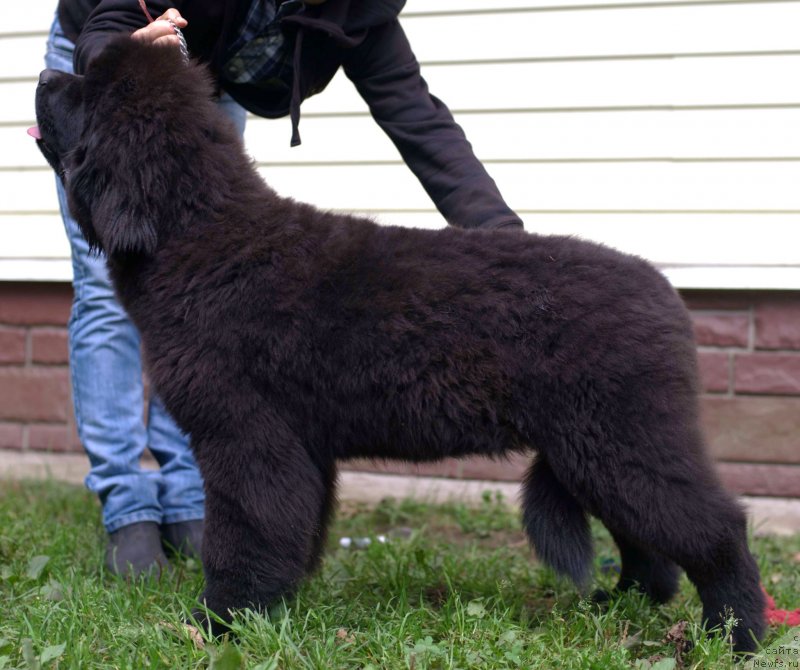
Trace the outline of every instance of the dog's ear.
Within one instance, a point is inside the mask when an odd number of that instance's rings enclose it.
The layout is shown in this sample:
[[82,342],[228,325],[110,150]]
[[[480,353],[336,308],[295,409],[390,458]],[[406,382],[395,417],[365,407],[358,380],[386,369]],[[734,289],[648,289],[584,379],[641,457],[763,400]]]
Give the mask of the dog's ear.
[[99,157],[98,150],[88,150],[85,146],[81,151],[84,159],[66,171],[65,182],[69,207],[91,248],[101,249],[109,256],[117,254],[151,254],[155,252],[158,242],[158,214],[153,199],[166,196],[160,188],[147,188],[157,182],[153,175],[153,168],[144,167],[141,173],[134,173],[108,163],[115,160],[126,161],[125,151]]
[[113,173],[99,170],[90,162],[85,162],[67,178],[67,192],[70,209],[78,222],[91,248],[99,248],[108,255],[132,253],[137,254],[151,254],[155,252],[158,242],[157,228],[155,215],[146,208],[146,197],[138,185],[114,183]]
[[181,119],[191,115],[193,99],[190,87],[194,69],[183,65],[175,49],[142,45],[128,38],[119,38],[109,44],[88,68],[85,87],[86,124],[80,149],[71,157],[65,179],[70,208],[91,246],[102,249],[109,256],[116,254],[151,254],[156,250],[161,232],[181,216],[173,210],[176,194],[185,180],[187,152],[177,150],[176,144],[181,141]]

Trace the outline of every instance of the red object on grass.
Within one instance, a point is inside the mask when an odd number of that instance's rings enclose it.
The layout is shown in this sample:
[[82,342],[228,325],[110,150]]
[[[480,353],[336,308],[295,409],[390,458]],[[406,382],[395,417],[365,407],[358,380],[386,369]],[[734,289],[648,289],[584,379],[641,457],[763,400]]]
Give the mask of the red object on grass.
[[800,626],[800,608],[793,610],[777,609],[773,598],[764,590],[767,601],[767,606],[765,612],[768,624],[774,626],[785,624],[789,626]]

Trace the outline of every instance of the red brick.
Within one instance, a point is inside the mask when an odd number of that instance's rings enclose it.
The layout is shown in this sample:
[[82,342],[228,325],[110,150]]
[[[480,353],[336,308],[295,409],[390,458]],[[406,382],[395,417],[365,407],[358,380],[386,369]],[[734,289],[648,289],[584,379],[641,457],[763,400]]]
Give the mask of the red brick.
[[794,293],[783,298],[777,298],[756,307],[755,314],[756,337],[755,346],[759,349],[791,349],[800,350],[800,293]]
[[696,340],[699,345],[723,347],[747,347],[749,338],[750,315],[732,314],[721,314],[693,313],[692,318]]
[[800,395],[800,354],[754,353],[734,355],[734,388],[737,393]]
[[692,310],[713,310],[748,311],[754,299],[752,293],[744,291],[721,291],[699,290],[686,290],[679,292],[688,308]]
[[78,453],[83,453],[84,450],[77,432],[74,413],[71,410],[68,425],[68,436],[69,438],[67,451]]
[[768,465],[748,463],[719,463],[717,467],[723,483],[728,489],[739,494],[765,496],[800,497],[800,466],[794,465]]
[[703,351],[698,353],[698,360],[702,389],[708,392],[728,392],[730,389],[730,354],[723,352],[713,352]]
[[800,464],[800,398],[786,397],[738,397],[706,396],[701,399],[703,424],[708,444],[714,457],[720,460],[771,463],[785,463]]
[[28,442],[29,449],[41,450],[51,452],[64,452],[73,451],[72,444],[72,431],[70,426],[65,423],[63,424],[35,424],[29,425]]
[[31,282],[0,282],[0,323],[16,325],[66,325],[70,313],[72,298],[72,288],[68,283]]
[[0,448],[4,448],[21,449],[23,446],[23,426],[20,424],[4,423],[0,423]]
[[0,328],[0,364],[23,364],[25,361],[26,330],[19,328]]
[[68,374],[65,369],[49,368],[0,368],[0,420],[23,421],[67,421],[70,411]]
[[67,364],[69,360],[68,347],[68,337],[66,329],[35,329],[32,334],[32,360],[34,363],[47,364]]

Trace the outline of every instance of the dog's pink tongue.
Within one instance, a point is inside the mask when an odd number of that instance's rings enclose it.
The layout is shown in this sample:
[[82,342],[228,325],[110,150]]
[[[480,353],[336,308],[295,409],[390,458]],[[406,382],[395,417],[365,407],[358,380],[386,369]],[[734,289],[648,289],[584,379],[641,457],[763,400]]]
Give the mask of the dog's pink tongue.
[[42,139],[41,133],[38,125],[27,129],[27,134],[35,139],[40,140]]

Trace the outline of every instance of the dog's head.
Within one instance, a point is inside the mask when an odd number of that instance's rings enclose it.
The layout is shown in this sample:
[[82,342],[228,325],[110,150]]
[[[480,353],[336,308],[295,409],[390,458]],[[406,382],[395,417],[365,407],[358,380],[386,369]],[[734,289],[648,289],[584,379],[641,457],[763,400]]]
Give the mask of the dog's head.
[[180,218],[180,209],[202,185],[197,182],[203,172],[198,151],[222,132],[227,142],[235,141],[235,133],[211,103],[212,87],[205,67],[184,64],[178,49],[141,44],[126,36],[115,39],[90,64],[85,77],[46,69],[41,75],[36,95],[37,126],[30,130],[43,154],[63,180],[70,210],[91,247],[113,254],[152,254],[170,218]]

